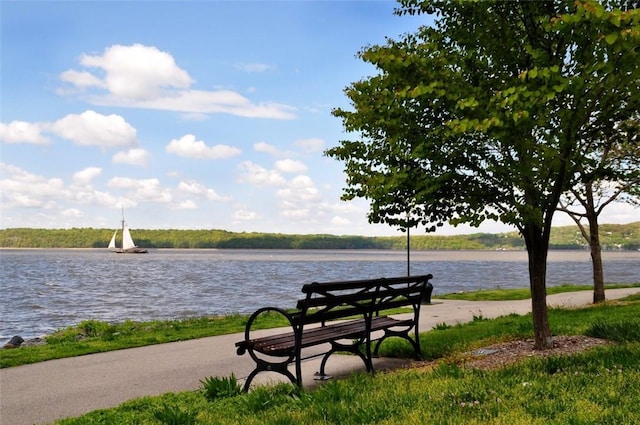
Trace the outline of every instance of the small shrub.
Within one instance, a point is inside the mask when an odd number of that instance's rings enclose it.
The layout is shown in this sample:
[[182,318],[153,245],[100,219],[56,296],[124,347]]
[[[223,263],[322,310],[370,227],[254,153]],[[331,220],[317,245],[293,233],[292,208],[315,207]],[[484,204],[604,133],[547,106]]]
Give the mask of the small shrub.
[[238,382],[233,372],[230,377],[210,377],[200,381],[203,385],[204,395],[210,401],[228,397],[232,397],[238,395],[242,392],[242,389]]
[[163,406],[162,410],[158,410],[153,413],[153,416],[164,425],[194,425],[196,422],[196,413],[188,411],[184,411],[177,407],[171,407]]

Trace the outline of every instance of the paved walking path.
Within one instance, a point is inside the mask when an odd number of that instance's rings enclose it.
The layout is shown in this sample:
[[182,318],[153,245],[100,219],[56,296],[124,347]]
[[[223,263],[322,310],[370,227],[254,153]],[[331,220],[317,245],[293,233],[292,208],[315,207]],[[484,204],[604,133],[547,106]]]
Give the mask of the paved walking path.
[[[179,392],[201,388],[200,380],[213,376],[227,377],[234,373],[237,378],[245,378],[254,367],[249,355],[237,356],[234,343],[244,338],[241,333],[194,340],[142,347],[56,360],[10,368],[0,369],[0,425],[20,425],[47,424],[59,419],[78,416],[97,409],[114,407],[128,400],[144,396],[153,396],[168,392]],[[525,314],[531,311],[531,300],[478,302],[447,300],[435,300],[432,305],[423,306],[421,311],[420,330],[424,332],[441,323],[453,324],[471,321],[474,316],[493,318],[513,313]],[[592,300],[591,290],[547,296],[548,307],[569,307],[589,304]],[[363,368],[362,361],[355,356],[334,356],[328,361],[327,372],[339,376]],[[318,370],[319,359],[306,361],[303,367],[303,385],[307,387],[314,386],[313,373]],[[611,300],[640,292],[638,288],[606,290],[607,299]],[[377,359],[374,365],[377,370],[401,366],[407,360],[389,359]],[[280,375],[259,374],[254,382],[263,383],[281,381]]]

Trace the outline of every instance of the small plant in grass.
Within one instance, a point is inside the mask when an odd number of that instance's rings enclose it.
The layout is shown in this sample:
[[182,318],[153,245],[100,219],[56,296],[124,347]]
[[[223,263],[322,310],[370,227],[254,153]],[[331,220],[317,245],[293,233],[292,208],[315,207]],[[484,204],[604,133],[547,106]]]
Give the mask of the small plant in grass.
[[232,373],[230,377],[209,377],[200,381],[203,385],[204,394],[207,399],[211,401],[223,398],[239,395],[242,391],[242,389],[233,373]]
[[445,330],[451,328],[451,325],[449,325],[444,322],[437,324],[432,328],[435,330]]
[[640,319],[635,320],[614,321],[600,320],[594,323],[585,333],[589,336],[606,339],[618,342],[640,342]]
[[301,393],[299,388],[290,384],[278,384],[271,387],[258,387],[241,399],[242,406],[246,412],[258,413],[267,410],[275,408],[276,406],[283,405],[291,406],[292,401],[299,401]]
[[194,425],[196,422],[196,413],[181,410],[179,407],[169,407],[165,405],[162,409],[157,411],[153,412],[153,416],[164,425]]
[[476,322],[488,320],[489,319],[484,318],[484,317],[481,312],[476,315],[476,314],[473,315],[472,320],[474,322]]

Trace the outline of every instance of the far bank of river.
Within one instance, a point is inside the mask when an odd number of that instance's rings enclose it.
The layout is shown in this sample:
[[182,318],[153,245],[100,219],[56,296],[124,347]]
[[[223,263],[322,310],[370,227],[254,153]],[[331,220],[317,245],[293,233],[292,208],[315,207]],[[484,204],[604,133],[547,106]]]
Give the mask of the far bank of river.
[[[294,305],[303,284],[309,282],[397,276],[407,274],[407,252],[394,250],[272,250],[158,249],[142,255],[115,254],[103,249],[0,249],[0,269],[2,297],[1,311],[0,344],[17,334],[27,338],[49,333],[56,329],[90,319],[114,323],[129,319],[138,321],[236,313],[249,313],[260,307],[268,305],[287,308]],[[527,255],[525,251],[411,251],[409,265],[411,274],[433,274],[434,295],[479,289],[528,287]],[[589,251],[561,251],[549,252],[547,284],[551,286],[565,283],[589,284],[593,281]],[[640,251],[608,251],[603,254],[606,283],[640,283]]]

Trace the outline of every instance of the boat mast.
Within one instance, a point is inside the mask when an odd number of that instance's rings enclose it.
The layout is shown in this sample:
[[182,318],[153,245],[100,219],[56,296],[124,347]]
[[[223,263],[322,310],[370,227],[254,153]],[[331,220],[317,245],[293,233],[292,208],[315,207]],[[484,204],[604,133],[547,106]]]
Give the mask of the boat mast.
[[125,224],[124,215],[123,204],[122,206],[122,219],[121,224],[122,230],[121,237],[121,249],[123,253],[124,251],[124,238]]

